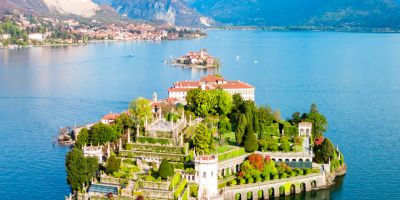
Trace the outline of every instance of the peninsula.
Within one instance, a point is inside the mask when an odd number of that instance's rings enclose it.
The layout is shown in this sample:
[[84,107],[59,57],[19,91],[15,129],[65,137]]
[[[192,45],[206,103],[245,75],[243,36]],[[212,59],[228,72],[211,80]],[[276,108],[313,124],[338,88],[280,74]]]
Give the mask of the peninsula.
[[180,66],[194,68],[217,68],[221,65],[220,64],[219,60],[208,54],[206,49],[202,49],[197,52],[188,52],[187,54],[175,59],[173,59],[172,64],[176,66]]
[[[175,83],[169,90],[169,98],[159,99],[157,93],[153,93],[152,99],[138,98],[130,103],[127,110],[121,113],[110,113],[104,116],[96,123],[74,128],[71,132],[73,147],[66,157],[67,181],[73,192],[65,199],[243,199],[265,199],[305,192],[327,187],[333,183],[336,177],[346,174],[346,166],[342,152],[325,136],[327,121],[315,104],[311,105],[309,112],[304,113],[296,112],[287,120],[281,119],[278,111],[266,106],[257,106],[254,102],[254,87],[242,81],[229,81],[218,75],[209,75],[197,81],[183,81]],[[171,90],[183,89],[178,97],[171,94]]]

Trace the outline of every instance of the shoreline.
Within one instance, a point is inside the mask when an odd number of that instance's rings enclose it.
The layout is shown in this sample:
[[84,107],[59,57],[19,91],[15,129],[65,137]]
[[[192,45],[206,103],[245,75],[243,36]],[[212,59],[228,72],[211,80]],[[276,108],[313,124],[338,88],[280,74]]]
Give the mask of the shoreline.
[[203,36],[199,37],[186,37],[174,39],[162,39],[158,40],[150,39],[130,40],[126,39],[127,40],[114,40],[116,39],[109,40],[111,39],[103,40],[91,40],[80,43],[53,44],[33,45],[22,46],[14,45],[14,44],[4,47],[0,47],[0,50],[9,50],[26,48],[45,47],[56,47],[75,46],[83,46],[87,45],[91,43],[96,43],[115,42],[159,42],[170,41],[187,40],[202,39],[208,37],[206,36]]

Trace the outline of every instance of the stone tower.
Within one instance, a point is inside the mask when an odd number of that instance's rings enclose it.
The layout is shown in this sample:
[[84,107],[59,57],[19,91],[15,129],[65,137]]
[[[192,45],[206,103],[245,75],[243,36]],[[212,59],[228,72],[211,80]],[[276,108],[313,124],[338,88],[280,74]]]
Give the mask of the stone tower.
[[153,102],[158,102],[158,96],[156,92],[154,92],[153,95]]
[[218,158],[215,156],[208,155],[204,155],[202,156],[196,156],[195,159],[195,170],[196,172],[195,181],[198,185],[199,186],[198,191],[198,198],[201,199],[207,199],[207,200],[218,196]]

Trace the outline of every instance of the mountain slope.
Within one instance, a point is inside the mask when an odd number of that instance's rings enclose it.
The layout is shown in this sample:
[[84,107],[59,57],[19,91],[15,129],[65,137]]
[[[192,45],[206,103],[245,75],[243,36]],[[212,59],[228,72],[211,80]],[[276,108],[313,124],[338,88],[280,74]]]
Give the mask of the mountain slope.
[[94,3],[90,0],[0,0],[0,11],[6,11],[17,10],[23,13],[34,14],[69,14],[81,16],[85,17],[89,17],[94,16],[96,12],[100,10],[100,6]]
[[293,0],[190,0],[190,5],[202,14],[209,16],[220,22],[237,25],[284,26],[343,26],[366,27],[399,27],[400,21],[400,9],[398,1],[392,0],[309,0],[305,1]]
[[[111,6],[113,7],[121,14],[127,15],[128,17],[136,19],[142,19],[154,21],[161,21],[173,25],[207,25],[213,21],[201,15],[189,6],[187,2],[183,0],[121,0],[112,0]],[[106,2],[110,0],[96,0],[96,2]]]
[[49,12],[49,10],[44,2],[40,0],[35,1],[29,0],[0,0],[0,11],[18,10],[24,13],[37,14],[44,14]]
[[44,2],[51,11],[54,12],[62,14],[71,14],[86,17],[90,17],[95,15],[97,11],[101,10],[100,9],[99,5],[98,5],[94,3],[90,0],[43,0]]

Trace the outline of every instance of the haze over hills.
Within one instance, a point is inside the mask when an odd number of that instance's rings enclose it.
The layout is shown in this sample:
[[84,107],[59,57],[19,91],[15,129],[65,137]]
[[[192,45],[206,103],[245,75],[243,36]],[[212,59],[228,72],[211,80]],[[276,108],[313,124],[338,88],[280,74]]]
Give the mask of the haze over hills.
[[306,26],[329,27],[348,27],[400,29],[400,7],[399,0],[309,0],[305,1],[293,0],[152,0],[148,1],[132,0],[95,0],[109,3],[121,13],[124,13],[131,17],[149,19],[158,19],[167,20],[169,15],[166,11],[170,6],[177,13],[175,21],[177,24],[181,23],[185,24],[195,22],[189,18],[198,18],[198,16],[206,16],[211,18],[218,22],[229,25],[250,26]]
[[322,29],[329,27],[332,29],[339,28],[370,30],[379,29],[385,31],[400,30],[400,0],[309,0],[305,1],[295,0],[144,0],[37,0],[33,1],[27,0],[0,0],[0,10],[10,10],[17,9],[24,12],[45,14],[48,13],[73,14],[88,17],[92,16],[99,10],[103,10],[104,6],[111,7],[120,14],[135,19],[140,19],[165,23],[173,25],[205,26],[216,25],[252,26],[269,27],[318,27]]
[[199,12],[221,22],[234,25],[248,25],[271,26],[331,26],[372,27],[379,28],[390,27],[394,27],[398,28],[400,23],[400,12],[399,1],[393,0],[309,0],[305,1],[293,0],[253,0],[249,1],[235,0],[190,0],[190,5]]

